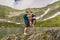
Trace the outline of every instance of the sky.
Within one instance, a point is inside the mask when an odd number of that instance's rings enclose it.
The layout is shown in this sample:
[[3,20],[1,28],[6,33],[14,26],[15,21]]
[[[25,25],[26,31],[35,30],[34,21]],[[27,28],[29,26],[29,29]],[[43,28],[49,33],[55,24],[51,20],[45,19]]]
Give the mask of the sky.
[[59,0],[22,0],[17,3],[17,4],[13,1],[15,0],[0,0],[0,5],[3,5],[11,7],[17,9],[22,10],[28,8],[39,8],[49,5],[47,4],[51,4]]

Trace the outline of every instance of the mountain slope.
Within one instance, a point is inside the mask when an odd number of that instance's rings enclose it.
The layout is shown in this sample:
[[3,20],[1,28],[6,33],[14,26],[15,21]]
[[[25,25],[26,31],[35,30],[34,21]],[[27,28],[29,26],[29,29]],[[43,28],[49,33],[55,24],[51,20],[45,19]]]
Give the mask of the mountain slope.
[[[17,10],[10,7],[5,6],[1,5],[0,6],[0,19],[4,20],[5,18],[6,21],[19,22],[19,20],[21,19],[20,15],[24,12],[21,10]],[[18,18],[18,19],[17,20],[17,18]]]
[[5,6],[1,5],[0,6],[0,18],[6,18],[10,16],[8,15],[13,16],[16,14],[17,16],[17,12],[19,15],[22,10],[17,10],[10,7]]
[[57,16],[57,17],[44,21],[37,21],[37,22],[36,26],[39,27],[60,27],[60,15]]
[[[60,15],[60,4],[59,6],[60,2],[60,1],[56,2],[52,4],[48,5],[49,9],[50,7],[50,11],[48,11],[46,15],[43,16],[45,17],[41,18],[46,21],[42,21],[39,25],[39,22],[37,25],[41,26],[45,27],[43,26],[48,27],[60,27],[60,17],[59,19]],[[59,12],[59,13],[58,14],[58,12]],[[58,17],[58,15],[59,15],[59,16]],[[55,17],[55,18],[54,19],[54,17]]]
[[55,13],[60,11],[60,1],[58,1],[54,3],[47,6],[48,8],[49,6],[50,10],[43,18],[47,18],[55,14]]
[[[47,14],[44,15],[42,18],[42,20],[47,18],[50,17],[55,14],[55,13],[60,11],[60,5],[59,4],[60,4],[60,1],[58,1],[52,4],[49,4],[48,6],[42,8],[29,8],[24,10],[16,10],[11,8],[10,7],[2,6],[2,5],[0,5],[0,14],[1,16],[0,16],[0,20],[1,18],[6,19],[12,21],[12,22],[20,22],[23,23],[23,14],[22,13],[24,13],[25,10],[30,10],[36,14],[37,17],[40,16],[46,12],[47,9],[49,8],[50,10],[47,12]],[[41,19],[38,19],[37,21]],[[23,12],[21,13],[21,12]],[[38,23],[37,24],[38,25]],[[16,13],[17,12],[17,13]]]

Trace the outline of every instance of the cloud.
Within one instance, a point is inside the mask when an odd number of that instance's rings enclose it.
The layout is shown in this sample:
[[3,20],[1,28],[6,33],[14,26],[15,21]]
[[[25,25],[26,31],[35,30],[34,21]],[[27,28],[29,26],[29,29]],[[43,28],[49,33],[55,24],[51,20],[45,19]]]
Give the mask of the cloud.
[[39,8],[43,7],[47,5],[52,1],[50,0],[35,0],[31,6],[32,8],[36,7],[34,8]]
[[51,0],[50,4],[54,3],[55,2],[60,0]]
[[47,1],[49,0],[25,0],[21,1],[18,5],[14,6],[18,9],[20,8],[21,9],[32,8],[38,8],[43,7],[47,5],[51,2],[51,0]]
[[58,0],[21,0],[18,4],[14,4],[14,0],[0,0],[0,5],[4,5],[8,6],[18,9],[22,10],[20,9],[32,8],[40,8],[48,5],[49,4],[50,4],[57,1]]
[[19,9],[24,9],[29,8],[32,4],[34,0],[23,0],[16,5],[14,6],[18,9],[21,8]]
[[13,0],[0,0],[0,5],[4,5],[12,7],[13,3]]

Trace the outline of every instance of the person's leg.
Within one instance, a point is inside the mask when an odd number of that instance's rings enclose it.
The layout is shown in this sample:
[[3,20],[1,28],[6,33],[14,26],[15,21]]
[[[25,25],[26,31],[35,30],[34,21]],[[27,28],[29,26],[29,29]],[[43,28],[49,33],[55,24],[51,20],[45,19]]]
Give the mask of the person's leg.
[[36,32],[36,30],[35,23],[36,25],[35,20],[33,20],[32,23],[32,27],[34,31],[35,34]]
[[34,24],[32,24],[32,27],[34,31],[34,33],[36,33],[36,29]]
[[27,35],[28,31],[28,29],[30,26],[29,22],[25,23],[26,25],[26,26],[24,30],[24,35]]
[[28,35],[31,29],[32,28],[28,27],[24,29],[24,35]]
[[24,30],[24,35],[27,35],[27,32],[28,28],[26,26]]

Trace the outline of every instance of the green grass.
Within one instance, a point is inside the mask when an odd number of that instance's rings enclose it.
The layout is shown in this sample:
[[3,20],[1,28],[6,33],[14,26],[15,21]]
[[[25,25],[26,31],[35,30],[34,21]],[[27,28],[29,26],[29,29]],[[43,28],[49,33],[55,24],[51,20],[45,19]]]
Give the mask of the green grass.
[[55,14],[55,13],[60,11],[60,1],[58,1],[54,3],[47,6],[47,7],[51,7],[50,8],[49,12],[42,18],[46,18],[51,16]]
[[19,10],[17,10],[7,6],[0,5],[0,18],[7,18],[6,14],[7,15],[11,14],[9,13],[12,12],[22,12]]
[[23,27],[22,24],[18,24],[12,23],[4,22],[0,22],[0,27],[4,26],[5,27]]
[[57,17],[44,21],[37,21],[37,22],[36,26],[38,27],[42,26],[43,27],[60,27],[60,16],[57,16]]
[[0,35],[0,39],[4,38],[3,37],[3,35]]

